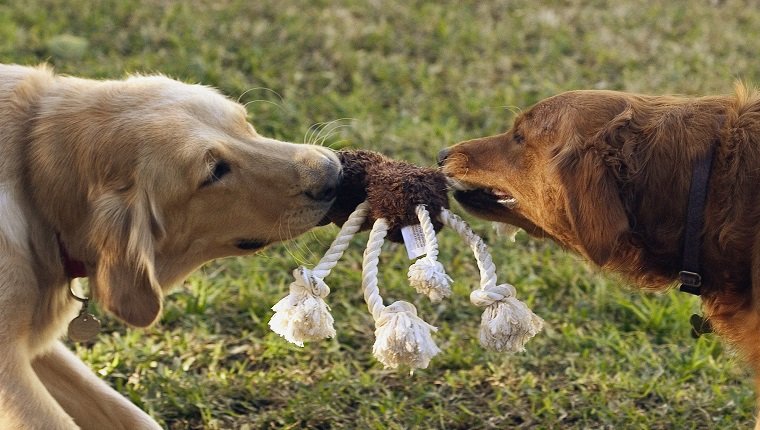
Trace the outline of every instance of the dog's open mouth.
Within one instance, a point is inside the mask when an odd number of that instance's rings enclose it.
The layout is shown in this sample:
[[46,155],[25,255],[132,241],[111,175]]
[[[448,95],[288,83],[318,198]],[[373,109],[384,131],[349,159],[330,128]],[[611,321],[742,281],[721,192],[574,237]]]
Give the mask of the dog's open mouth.
[[251,251],[260,249],[266,246],[268,242],[264,241],[251,239],[240,239],[235,242],[235,246],[239,249],[246,251]]
[[519,203],[517,199],[509,193],[501,190],[490,188],[481,188],[456,180],[450,180],[450,185],[454,192],[454,198],[469,212],[476,216],[488,220],[508,224],[522,229],[534,236],[543,237],[551,237],[546,232],[523,215],[518,209]]
[[455,190],[454,195],[455,199],[466,206],[476,210],[486,211],[491,212],[505,209],[514,209],[517,205],[517,199],[507,193],[496,190],[484,189],[473,189],[471,190]]
[[519,200],[509,192],[494,188],[482,187],[453,178],[449,177],[449,186],[454,192],[454,198],[469,212],[478,217],[488,220],[515,226],[524,230],[533,235],[546,235],[543,231],[531,221],[518,212]]
[[474,210],[479,211],[493,212],[505,209],[514,209],[518,203],[516,198],[509,193],[501,190],[490,188],[479,188],[458,180],[450,179],[449,184],[454,191],[454,195],[455,199],[467,207]]

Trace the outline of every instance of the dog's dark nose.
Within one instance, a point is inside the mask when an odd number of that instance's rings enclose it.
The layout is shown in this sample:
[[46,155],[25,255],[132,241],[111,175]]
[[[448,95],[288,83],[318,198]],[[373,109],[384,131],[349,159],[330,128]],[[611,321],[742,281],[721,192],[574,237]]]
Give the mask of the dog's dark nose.
[[298,172],[302,189],[303,195],[316,202],[329,202],[335,199],[342,176],[342,168],[340,162],[335,154],[331,151],[325,148],[308,145],[304,145],[304,150],[296,159]]
[[437,160],[438,166],[442,167],[446,159],[450,153],[450,148],[446,148],[442,150],[437,154]]
[[306,191],[305,194],[308,197],[316,201],[331,201],[336,197],[337,193],[337,181],[334,183],[328,183],[318,188],[311,190]]

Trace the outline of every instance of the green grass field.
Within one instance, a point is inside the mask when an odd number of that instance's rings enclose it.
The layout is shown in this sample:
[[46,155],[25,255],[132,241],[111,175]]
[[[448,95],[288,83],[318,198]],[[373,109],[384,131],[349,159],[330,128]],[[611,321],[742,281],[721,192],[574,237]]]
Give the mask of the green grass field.
[[[483,351],[476,340],[480,311],[469,304],[468,293],[478,282],[475,263],[452,232],[441,233],[442,261],[456,282],[452,299],[436,306],[417,296],[404,280],[408,261],[401,247],[388,246],[381,262],[381,284],[387,303],[398,298],[413,301],[424,318],[441,329],[434,338],[443,351],[428,368],[412,374],[385,370],[372,358],[373,327],[358,287],[361,254],[367,234],[361,235],[328,280],[334,291],[329,298],[336,321],[337,338],[296,348],[268,330],[270,307],[286,294],[291,270],[300,263],[315,264],[338,229],[328,226],[253,257],[221,260],[207,265],[168,295],[162,322],[148,330],[131,330],[104,314],[106,330],[92,346],[72,346],[98,374],[170,429],[561,429],[735,429],[751,427],[754,405],[750,374],[737,357],[714,337],[690,338],[688,316],[699,308],[698,299],[678,292],[658,296],[635,293],[621,280],[603,275],[555,245],[519,235],[516,244],[494,237],[489,224],[469,219],[491,244],[501,280],[510,281],[546,323],[546,329],[527,345],[526,353],[508,356]],[[424,165],[431,165],[438,150],[457,141],[503,131],[518,111],[547,96],[569,89],[602,88],[654,93],[729,93],[736,78],[760,83],[757,54],[760,50],[760,15],[755,2],[713,1],[437,1],[262,1],[8,0],[0,2],[0,61],[31,64],[47,61],[60,72],[96,78],[122,77],[131,72],[159,72],[187,81],[212,85],[247,104],[251,120],[263,135],[339,147],[368,148]]]

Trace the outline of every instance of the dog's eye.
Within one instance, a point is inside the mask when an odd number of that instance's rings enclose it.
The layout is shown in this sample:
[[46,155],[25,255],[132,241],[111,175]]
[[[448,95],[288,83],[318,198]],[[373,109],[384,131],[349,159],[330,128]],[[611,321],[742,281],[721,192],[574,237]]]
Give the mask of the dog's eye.
[[211,172],[209,177],[201,184],[201,187],[207,186],[211,184],[220,180],[223,176],[227,174],[231,171],[231,167],[227,161],[219,160],[210,168]]
[[524,137],[522,134],[518,133],[514,133],[513,136],[513,140],[516,144],[521,145],[524,143]]

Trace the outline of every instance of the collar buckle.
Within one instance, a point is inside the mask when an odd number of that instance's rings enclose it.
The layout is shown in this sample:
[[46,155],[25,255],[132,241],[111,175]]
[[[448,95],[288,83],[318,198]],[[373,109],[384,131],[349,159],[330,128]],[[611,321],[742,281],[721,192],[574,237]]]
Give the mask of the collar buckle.
[[681,283],[685,286],[699,288],[702,283],[702,276],[698,273],[685,270],[679,271],[679,279]]
[[702,279],[700,274],[693,272],[684,270],[684,271],[679,272],[679,280],[681,281],[681,285],[679,286],[679,290],[683,292],[698,296],[702,295],[701,294],[701,289]]

